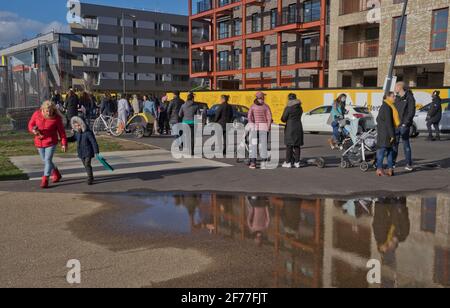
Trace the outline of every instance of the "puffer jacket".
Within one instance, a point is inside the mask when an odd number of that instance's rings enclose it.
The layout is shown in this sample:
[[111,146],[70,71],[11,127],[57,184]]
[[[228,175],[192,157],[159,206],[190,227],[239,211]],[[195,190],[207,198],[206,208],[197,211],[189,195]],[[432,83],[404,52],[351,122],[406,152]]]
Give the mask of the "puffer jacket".
[[80,124],[82,128],[82,132],[75,132],[73,136],[68,138],[68,142],[77,142],[77,151],[79,159],[93,158],[97,154],[99,154],[99,147],[97,142],[95,136],[91,130],[89,130],[85,123],[81,118],[77,117],[73,117],[71,121],[72,129],[75,123]]
[[58,145],[60,139],[63,146],[67,146],[67,139],[61,115],[57,115],[53,118],[45,118],[43,115],[41,110],[39,108],[33,115],[28,124],[28,129],[30,133],[33,133],[33,129],[37,129],[43,137],[35,136],[34,141],[36,148],[45,148],[54,146]]
[[272,122],[272,113],[269,106],[265,103],[261,104],[254,103],[251,107],[249,111],[248,116],[249,123],[252,129],[254,129],[258,131],[270,131]]
[[188,124],[194,124],[196,115],[199,114],[200,110],[199,105],[196,104],[192,101],[186,101],[186,102],[181,108],[179,113],[179,117],[182,121],[183,123]]

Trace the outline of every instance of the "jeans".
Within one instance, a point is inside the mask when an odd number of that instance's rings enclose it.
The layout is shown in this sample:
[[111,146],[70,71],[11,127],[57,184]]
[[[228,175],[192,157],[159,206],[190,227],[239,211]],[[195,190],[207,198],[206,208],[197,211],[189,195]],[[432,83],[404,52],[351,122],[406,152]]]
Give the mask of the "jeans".
[[333,131],[333,139],[337,144],[340,140],[340,134],[339,130],[340,126],[339,122],[335,120],[336,121],[333,121],[331,125],[332,125]]
[[377,154],[377,169],[383,169],[384,167],[384,160],[386,155],[387,155],[388,163],[388,169],[393,169],[394,165],[394,150],[393,148],[389,148],[383,147],[385,148],[378,149]]
[[44,176],[49,177],[54,169],[56,168],[53,162],[53,157],[56,149],[56,145],[51,147],[43,148],[38,148],[38,152],[39,152],[41,158],[45,165],[44,172]]
[[92,158],[88,157],[90,158],[86,158],[82,159],[83,164],[84,166],[89,179],[93,179],[94,178],[93,176],[92,159]]
[[396,165],[399,153],[399,146],[401,141],[403,142],[404,152],[407,165],[407,166],[411,166],[413,165],[412,156],[412,152],[410,140],[410,127],[407,127],[403,126],[397,129],[396,130],[396,143],[394,147],[394,156],[393,160]]
[[252,163],[256,163],[257,161],[258,154],[258,150],[259,148],[259,153],[262,160],[267,161],[268,159],[268,152],[269,136],[269,132],[265,131],[254,131],[254,130],[250,132],[249,146],[250,156],[250,162]]
[[301,150],[300,146],[293,146],[287,145],[286,156],[286,162],[289,163],[293,164],[294,163],[300,163]]

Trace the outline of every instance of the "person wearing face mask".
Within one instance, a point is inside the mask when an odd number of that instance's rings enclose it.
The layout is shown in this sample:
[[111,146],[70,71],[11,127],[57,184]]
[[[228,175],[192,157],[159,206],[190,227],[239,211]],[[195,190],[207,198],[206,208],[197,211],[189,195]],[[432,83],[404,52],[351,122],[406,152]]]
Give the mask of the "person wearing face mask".
[[401,122],[399,127],[396,131],[396,143],[394,149],[394,168],[397,161],[398,156],[399,152],[399,146],[401,140],[404,148],[406,163],[405,171],[411,172],[414,170],[413,167],[412,152],[410,140],[410,133],[416,113],[416,101],[412,92],[408,90],[403,82],[396,83],[396,89],[397,97],[395,101],[395,106],[399,114]]
[[[394,108],[395,94],[392,92],[385,96],[377,118],[377,148],[378,146],[377,155],[377,176],[394,176],[394,146],[396,138],[395,137],[395,128],[399,126],[400,120],[398,113],[394,112]],[[388,168],[386,173],[384,170],[384,162],[386,155],[388,160]]]
[[259,148],[260,155],[264,162],[261,165],[261,169],[266,169],[268,165],[266,165],[268,157],[268,138],[272,123],[272,113],[270,108],[265,102],[265,97],[266,95],[262,92],[257,92],[255,100],[249,111],[248,116],[249,124],[251,128],[250,139],[250,169],[256,169],[257,156],[258,148]]
[[346,111],[346,107],[347,95],[345,94],[341,94],[333,103],[332,109],[331,112],[330,120],[333,131],[333,135],[332,139],[329,139],[329,142],[330,146],[333,150],[337,148],[341,140],[339,130],[340,126],[339,122],[345,118]]
[[[439,125],[442,118],[442,102],[440,96],[440,92],[438,91],[434,91],[432,97],[432,103],[426,119],[429,136],[427,139],[429,141],[440,141],[440,129]],[[433,133],[433,126],[436,132],[436,138],[434,138]]]
[[68,142],[77,142],[77,149],[78,157],[82,162],[85,168],[88,177],[87,182],[88,185],[93,185],[94,179],[93,171],[92,166],[92,158],[99,154],[99,147],[94,134],[80,117],[73,117],[71,120],[71,124],[74,134],[73,136],[68,138]]

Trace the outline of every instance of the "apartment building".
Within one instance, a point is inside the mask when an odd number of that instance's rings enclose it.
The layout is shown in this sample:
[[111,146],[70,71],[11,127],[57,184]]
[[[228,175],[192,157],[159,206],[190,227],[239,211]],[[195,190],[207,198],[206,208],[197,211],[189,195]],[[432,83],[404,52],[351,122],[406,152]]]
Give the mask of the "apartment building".
[[71,61],[77,59],[77,55],[72,53],[70,45],[80,42],[80,38],[75,35],[51,32],[46,34],[41,34],[32,39],[26,40],[18,44],[12,45],[0,51],[0,113],[4,112],[7,108],[26,107],[31,107],[38,106],[42,100],[50,98],[51,92],[55,90],[66,91],[72,86],[73,79],[79,78],[78,73],[72,70]]
[[80,17],[78,21],[71,24],[71,31],[82,37],[82,42],[72,46],[73,51],[82,55],[82,59],[73,61],[73,69],[82,73],[84,77],[77,81],[77,86],[92,88],[92,90],[137,93],[157,93],[178,90],[189,90],[195,86],[189,77],[188,34],[188,20],[187,16],[178,15],[81,3],[78,7],[73,7],[71,13]]
[[[390,64],[401,19],[403,4],[403,0],[380,0],[379,20],[377,14],[372,5],[377,1],[361,0],[331,0],[330,20],[329,87],[370,87],[383,86]],[[448,35],[449,13],[450,0],[425,1],[421,0],[410,0],[408,5],[407,16],[400,41],[395,73],[399,80],[405,81],[410,87],[435,87],[450,86],[450,52]]]
[[326,86],[327,53],[326,49],[327,33],[327,11],[329,0],[244,0],[240,1],[226,0],[189,0],[190,54],[190,77],[206,80],[213,89],[244,89],[267,88],[300,87],[309,88]]

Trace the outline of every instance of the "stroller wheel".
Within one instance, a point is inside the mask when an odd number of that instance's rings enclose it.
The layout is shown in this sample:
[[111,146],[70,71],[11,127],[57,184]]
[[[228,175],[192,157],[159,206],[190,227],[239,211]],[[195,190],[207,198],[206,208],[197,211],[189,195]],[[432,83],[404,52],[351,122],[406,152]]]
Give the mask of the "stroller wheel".
[[343,170],[344,169],[350,168],[350,162],[349,162],[346,160],[342,160],[340,166]]
[[322,169],[323,167],[324,169],[326,164],[324,158],[321,157],[317,159],[316,163],[317,167]]
[[365,162],[362,162],[360,165],[360,169],[362,172],[366,172],[369,171],[370,167],[369,163]]

